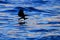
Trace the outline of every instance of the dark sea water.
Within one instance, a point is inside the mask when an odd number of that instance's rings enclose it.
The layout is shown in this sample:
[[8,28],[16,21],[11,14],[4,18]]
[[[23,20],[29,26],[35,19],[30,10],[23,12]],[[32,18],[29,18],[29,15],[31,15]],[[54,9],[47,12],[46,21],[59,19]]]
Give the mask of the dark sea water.
[[[0,0],[0,40],[60,40],[60,0]],[[29,19],[24,20],[22,20],[26,22],[26,23],[21,25],[20,23],[19,25],[20,20],[18,20],[20,17],[19,18],[18,13],[21,8],[25,9],[24,10],[24,13],[27,15],[29,15],[25,17]]]

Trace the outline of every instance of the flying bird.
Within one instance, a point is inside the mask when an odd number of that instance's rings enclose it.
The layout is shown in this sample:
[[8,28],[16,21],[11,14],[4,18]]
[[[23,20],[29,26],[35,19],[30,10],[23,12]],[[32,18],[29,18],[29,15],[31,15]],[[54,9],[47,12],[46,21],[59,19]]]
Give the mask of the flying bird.
[[23,20],[28,19],[24,17],[28,15],[25,15],[23,9],[20,9],[18,13],[18,16],[22,18],[19,19],[25,19]]
[[20,9],[18,13],[18,16],[22,18],[20,18],[18,19],[19,23],[20,25],[21,23],[21,25],[26,23],[24,20],[28,19],[25,17],[29,15],[25,15],[23,9]]

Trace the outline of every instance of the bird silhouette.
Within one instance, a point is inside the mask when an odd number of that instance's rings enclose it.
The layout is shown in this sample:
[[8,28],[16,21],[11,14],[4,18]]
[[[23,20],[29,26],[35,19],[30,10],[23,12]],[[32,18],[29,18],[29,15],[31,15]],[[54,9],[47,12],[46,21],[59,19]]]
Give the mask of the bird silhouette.
[[24,20],[28,19],[24,16],[26,16],[28,15],[25,15],[23,9],[20,9],[18,13],[18,16],[22,18],[19,18],[18,20],[20,25],[22,25],[26,23]]
[[20,9],[18,13],[18,16],[22,18],[19,19],[25,19],[23,20],[28,19],[24,17],[28,15],[25,15],[23,9]]

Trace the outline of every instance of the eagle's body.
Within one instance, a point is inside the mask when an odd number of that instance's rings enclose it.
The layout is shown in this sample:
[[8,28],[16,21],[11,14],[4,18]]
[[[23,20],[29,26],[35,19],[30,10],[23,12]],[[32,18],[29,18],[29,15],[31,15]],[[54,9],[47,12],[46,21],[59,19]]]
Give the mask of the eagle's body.
[[23,10],[21,10],[23,9],[19,10],[18,16],[22,18],[26,18],[25,17]]
[[19,19],[24,19],[25,20],[26,19],[25,16],[28,16],[24,14],[23,9],[22,9],[20,10],[19,11],[18,16],[22,18]]

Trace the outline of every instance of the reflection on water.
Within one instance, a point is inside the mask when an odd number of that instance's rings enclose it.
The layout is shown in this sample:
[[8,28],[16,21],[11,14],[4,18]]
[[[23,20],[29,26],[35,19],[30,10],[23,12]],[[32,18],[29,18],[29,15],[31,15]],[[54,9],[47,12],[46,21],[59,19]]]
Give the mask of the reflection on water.
[[[59,35],[60,37],[60,7],[58,6],[60,6],[59,2],[60,4],[59,0],[55,1],[57,0],[48,0],[50,1],[46,0],[41,1],[43,0],[39,1],[41,0],[36,0],[32,1],[32,0],[31,1],[25,0],[27,1],[21,0],[17,1],[19,0],[12,1],[14,0],[10,0],[4,1],[6,0],[1,0],[0,3],[0,40],[48,40],[46,39],[50,40],[51,37],[53,39],[51,40],[55,40],[55,37],[57,37]],[[20,20],[17,19],[21,18],[17,15],[19,10],[19,9],[23,8],[24,9],[24,13],[28,15],[30,15],[25,17],[29,19],[27,19],[22,21]],[[21,22],[19,21],[24,22],[22,24],[24,25],[18,24]],[[56,40],[60,40],[58,38]]]

